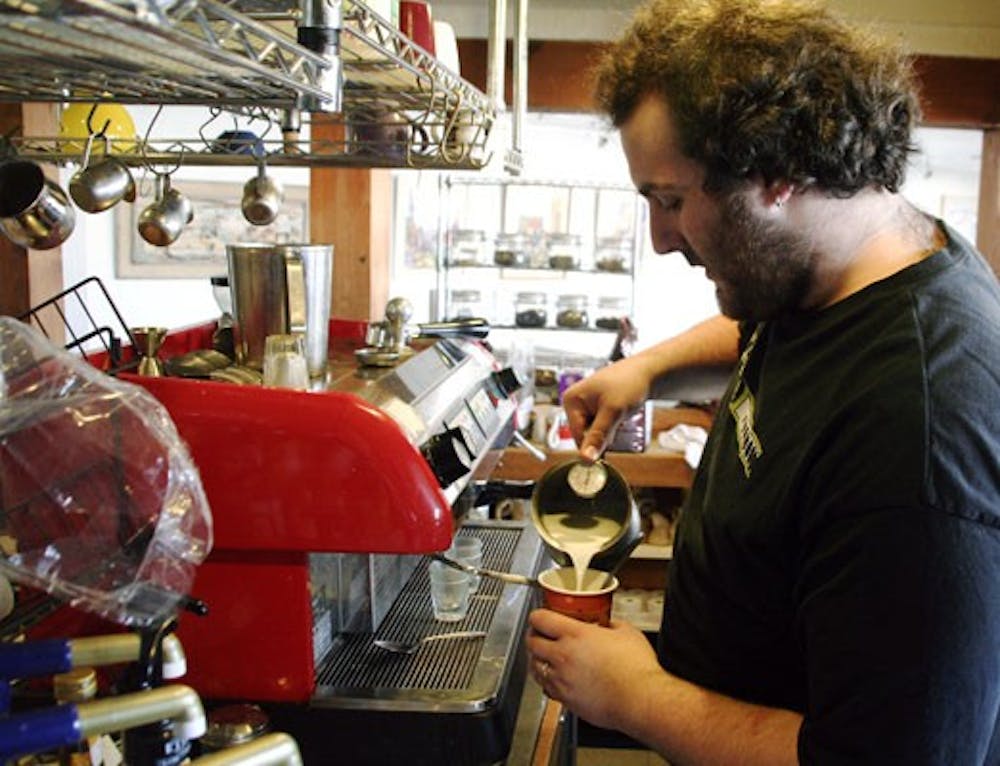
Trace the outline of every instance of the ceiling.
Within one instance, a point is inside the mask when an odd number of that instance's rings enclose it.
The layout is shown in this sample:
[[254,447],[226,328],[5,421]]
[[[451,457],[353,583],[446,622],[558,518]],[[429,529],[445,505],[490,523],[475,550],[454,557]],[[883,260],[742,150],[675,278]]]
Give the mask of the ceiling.
[[[1000,3],[995,0],[951,0],[945,4],[937,0],[829,0],[831,6],[853,17],[882,25],[902,37],[907,47],[915,53],[990,58],[1000,58]],[[639,3],[634,0],[525,0],[529,5],[528,25],[530,37],[534,39],[602,40],[614,38],[625,24],[631,12]],[[435,20],[451,22],[459,37],[486,38],[488,31],[488,3],[483,0],[433,0]],[[507,0],[508,15],[512,16],[517,0]],[[513,22],[507,22],[509,32]]]

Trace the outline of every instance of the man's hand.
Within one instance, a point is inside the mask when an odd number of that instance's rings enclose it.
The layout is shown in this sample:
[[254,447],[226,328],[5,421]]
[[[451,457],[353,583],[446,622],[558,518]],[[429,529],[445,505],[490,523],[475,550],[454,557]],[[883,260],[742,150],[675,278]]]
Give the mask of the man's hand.
[[632,715],[628,706],[645,699],[645,695],[637,694],[637,685],[665,675],[649,642],[643,634],[628,623],[613,621],[609,628],[587,623],[544,609],[537,609],[529,617],[530,629],[527,640],[532,672],[549,697],[560,701],[583,718],[599,727],[620,728]]
[[642,404],[648,393],[651,380],[639,357],[625,359],[603,368],[567,389],[564,394],[562,403],[570,430],[579,447],[581,456],[588,461],[596,461],[605,450],[622,418],[632,409]]

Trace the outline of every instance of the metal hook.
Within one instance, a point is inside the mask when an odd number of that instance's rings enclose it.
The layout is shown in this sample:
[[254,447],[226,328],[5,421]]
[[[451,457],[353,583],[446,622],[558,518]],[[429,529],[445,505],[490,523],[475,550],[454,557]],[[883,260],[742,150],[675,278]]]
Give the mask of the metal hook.
[[92,122],[94,116],[99,105],[100,104],[96,102],[92,104],[86,119],[86,126],[89,135],[99,138],[103,138],[106,134],[108,128],[111,122],[110,118],[106,119],[104,124],[99,132],[95,132]]
[[212,140],[206,137],[205,130],[221,115],[223,111],[221,107],[211,106],[213,107],[209,107],[209,117],[198,129],[199,136],[207,149],[212,149]]
[[250,118],[251,125],[256,118],[265,121],[266,126],[259,136],[261,142],[263,142],[274,126],[276,121],[273,115],[268,110],[261,106],[259,109],[252,110]]
[[140,152],[144,166],[155,174],[156,172],[148,158],[146,150],[150,140],[151,133],[153,126],[159,117],[164,106],[161,103],[157,108],[146,130],[142,144],[140,146]]
[[461,109],[463,99],[460,93],[453,109],[448,114],[441,138],[441,143],[439,147],[440,156],[447,162],[454,163],[460,162],[466,152],[471,150],[471,146],[467,148],[463,149],[462,144],[458,142],[457,130],[454,138],[456,151],[449,147],[449,142],[452,138],[452,132],[456,127]]
[[[145,168],[151,172],[158,178],[166,176],[168,177],[179,169],[183,161],[185,146],[180,143],[180,152],[176,164],[170,170],[164,171],[158,171],[149,160],[146,149],[149,143],[152,129],[159,117],[163,109],[163,104],[159,104],[148,126],[142,143],[140,147],[140,152]],[[174,143],[169,146],[166,151],[168,152],[178,144]]]

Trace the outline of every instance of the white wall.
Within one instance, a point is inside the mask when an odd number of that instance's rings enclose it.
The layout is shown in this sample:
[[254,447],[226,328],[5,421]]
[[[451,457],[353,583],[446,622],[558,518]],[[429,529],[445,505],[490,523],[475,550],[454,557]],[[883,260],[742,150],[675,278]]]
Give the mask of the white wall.
[[[907,48],[915,53],[993,58],[1000,57],[1000,4],[994,0],[956,0],[944,3],[937,0],[830,0],[830,6],[854,18],[880,25],[901,38]],[[569,40],[611,40],[621,31],[634,8],[640,4],[637,0],[530,0],[528,20],[529,36],[533,39]],[[433,4],[435,19],[452,23],[459,37],[486,38],[488,32],[484,0],[435,0]],[[507,0],[507,7],[511,17],[517,0]],[[508,33],[513,27],[513,21],[508,21]]]

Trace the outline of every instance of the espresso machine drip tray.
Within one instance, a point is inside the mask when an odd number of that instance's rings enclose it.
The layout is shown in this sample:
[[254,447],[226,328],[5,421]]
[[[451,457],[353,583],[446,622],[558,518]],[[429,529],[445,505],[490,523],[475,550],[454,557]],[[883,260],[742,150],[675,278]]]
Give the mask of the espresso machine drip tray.
[[[342,644],[333,648],[317,672],[317,691],[312,704],[336,707],[404,707],[417,710],[422,706],[448,712],[473,712],[493,705],[506,683],[506,659],[515,652],[522,637],[524,618],[534,592],[529,587],[509,584],[483,576],[477,592],[471,597],[468,615],[459,622],[443,623],[435,620],[431,609],[428,569],[430,557],[424,557],[375,633],[342,636]],[[504,522],[492,522],[488,525],[465,524],[460,533],[473,535],[483,540],[483,566],[489,569],[534,574],[542,551],[540,540],[531,526],[497,526]],[[395,655],[373,645],[374,638],[409,642],[434,633],[485,630],[485,638],[427,643],[414,656]]]
[[[306,763],[338,762],[356,764],[493,764],[503,762],[510,746],[526,673],[523,639],[527,614],[536,602],[534,588],[482,577],[466,618],[447,624],[434,619],[430,601],[428,570],[431,557],[423,557],[375,632],[340,635],[317,669],[317,691],[306,709],[275,709],[276,723],[296,737]],[[466,522],[458,534],[470,534],[483,539],[483,568],[534,575],[540,566],[544,549],[534,528],[519,521]],[[485,630],[485,638],[427,642],[413,655],[393,654],[373,645],[375,639],[413,641],[435,633]]]

